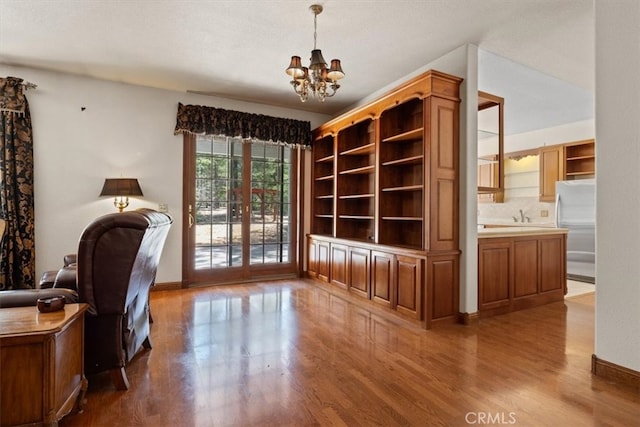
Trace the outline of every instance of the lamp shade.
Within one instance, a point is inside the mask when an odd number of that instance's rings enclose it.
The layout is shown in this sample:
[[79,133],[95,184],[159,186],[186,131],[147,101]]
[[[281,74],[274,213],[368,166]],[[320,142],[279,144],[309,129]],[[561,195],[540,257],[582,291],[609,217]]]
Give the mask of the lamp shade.
[[298,56],[292,56],[291,61],[289,66],[286,70],[286,73],[293,77],[294,79],[300,77],[304,74],[301,63],[301,58]]
[[336,81],[344,77],[344,73],[341,67],[341,64],[339,59],[332,59],[331,61],[331,65],[327,75],[330,80],[335,81]]
[[119,178],[115,179],[105,179],[105,181],[100,196],[143,196],[143,194],[137,179],[133,178]]
[[311,55],[309,69],[314,70],[320,70],[326,68],[327,65],[325,60],[323,57],[320,49],[316,49],[312,50]]

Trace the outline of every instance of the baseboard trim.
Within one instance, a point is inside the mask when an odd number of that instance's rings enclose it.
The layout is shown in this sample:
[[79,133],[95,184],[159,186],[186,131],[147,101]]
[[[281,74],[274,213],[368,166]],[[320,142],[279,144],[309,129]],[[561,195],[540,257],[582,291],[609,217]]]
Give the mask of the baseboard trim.
[[594,354],[592,354],[591,374],[604,380],[628,386],[640,390],[640,372],[615,364],[599,358]]
[[478,324],[479,320],[479,314],[478,312],[468,313],[469,312],[464,313],[460,312],[459,314],[458,312],[458,323],[469,326],[476,325]]
[[182,283],[180,282],[166,282],[162,283],[157,283],[149,289],[152,291],[160,291],[173,290],[177,290],[182,289]]

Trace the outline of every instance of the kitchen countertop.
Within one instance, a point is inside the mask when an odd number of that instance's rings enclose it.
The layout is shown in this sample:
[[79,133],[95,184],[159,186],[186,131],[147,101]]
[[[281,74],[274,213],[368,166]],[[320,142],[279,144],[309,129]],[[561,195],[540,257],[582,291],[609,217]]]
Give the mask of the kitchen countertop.
[[490,238],[511,237],[515,237],[531,235],[543,235],[564,234],[568,234],[568,228],[562,228],[539,227],[531,226],[508,226],[506,227],[502,227],[478,229],[478,238]]
[[534,220],[534,222],[516,222],[510,219],[500,219],[478,218],[477,223],[479,225],[489,226],[496,227],[494,226],[517,227],[536,227],[555,228],[556,224],[553,222],[542,222],[538,220]]

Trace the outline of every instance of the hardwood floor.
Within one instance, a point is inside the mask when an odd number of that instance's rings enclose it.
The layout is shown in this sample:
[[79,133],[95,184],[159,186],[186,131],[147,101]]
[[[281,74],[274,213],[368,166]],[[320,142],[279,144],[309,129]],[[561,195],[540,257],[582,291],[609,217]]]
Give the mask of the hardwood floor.
[[428,331],[353,304],[303,279],[255,284],[153,292],[151,297],[153,349],[137,356],[126,369],[132,387],[126,392],[115,391],[107,376],[90,377],[85,412],[66,416],[60,426],[297,426],[316,425],[357,426],[382,425],[450,426],[512,424],[520,426],[640,426],[640,397],[637,391],[607,383],[590,375],[594,330],[594,294],[583,295],[553,304],[481,320],[477,326],[440,325]]

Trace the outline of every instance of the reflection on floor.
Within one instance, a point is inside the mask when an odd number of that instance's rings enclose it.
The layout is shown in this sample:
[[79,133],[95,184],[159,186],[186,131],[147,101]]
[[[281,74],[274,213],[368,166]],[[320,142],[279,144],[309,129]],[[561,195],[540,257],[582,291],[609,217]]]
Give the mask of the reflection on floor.
[[595,292],[595,285],[591,283],[577,281],[571,280],[567,280],[568,292],[564,297],[567,298],[573,297],[579,295]]
[[125,367],[131,388],[126,392],[116,392],[108,372],[90,377],[84,412],[70,414],[61,420],[60,427],[148,426],[152,427],[295,426],[455,426],[480,427],[484,425],[545,426],[636,426],[640,417],[640,393],[591,375],[590,370],[594,344],[594,295],[588,294],[559,302],[483,319],[474,325],[441,324],[428,331],[377,310],[369,310],[331,293],[307,279],[150,292],[150,303],[154,321],[151,327],[152,350],[142,351]]

